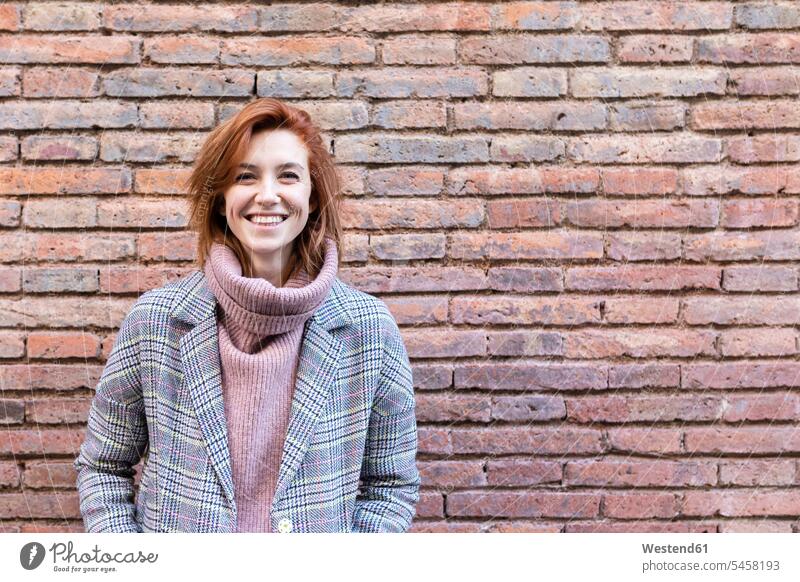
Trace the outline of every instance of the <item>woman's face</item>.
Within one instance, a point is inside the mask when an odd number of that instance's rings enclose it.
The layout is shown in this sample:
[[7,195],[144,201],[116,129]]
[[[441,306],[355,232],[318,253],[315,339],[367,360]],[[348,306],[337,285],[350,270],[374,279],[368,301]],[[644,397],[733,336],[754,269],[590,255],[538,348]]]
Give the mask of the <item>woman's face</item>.
[[[276,286],[281,286],[293,251],[293,241],[305,228],[309,213],[315,210],[316,202],[310,206],[311,186],[307,149],[295,133],[284,129],[273,129],[254,133],[242,164],[237,168],[235,182],[224,192],[224,208],[219,208],[218,212],[226,217],[229,229],[243,245],[253,264],[254,276],[266,279]],[[283,220],[278,223],[273,222],[269,215],[279,215]]]

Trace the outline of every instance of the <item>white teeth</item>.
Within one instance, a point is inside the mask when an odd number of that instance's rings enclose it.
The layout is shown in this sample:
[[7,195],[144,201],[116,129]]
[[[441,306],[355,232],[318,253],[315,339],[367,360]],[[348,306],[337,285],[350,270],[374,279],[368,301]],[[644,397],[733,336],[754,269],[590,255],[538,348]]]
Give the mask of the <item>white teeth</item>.
[[259,216],[254,216],[249,219],[252,223],[261,224],[276,224],[282,222],[286,217],[274,216],[267,217]]

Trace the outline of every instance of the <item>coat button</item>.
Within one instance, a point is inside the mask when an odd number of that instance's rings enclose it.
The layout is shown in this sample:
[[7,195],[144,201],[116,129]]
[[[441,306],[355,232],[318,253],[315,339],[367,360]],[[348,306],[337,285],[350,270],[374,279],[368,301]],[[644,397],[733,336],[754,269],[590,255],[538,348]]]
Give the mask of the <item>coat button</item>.
[[284,518],[279,521],[278,525],[278,529],[280,533],[290,533],[292,530],[292,524],[291,520],[287,518]]

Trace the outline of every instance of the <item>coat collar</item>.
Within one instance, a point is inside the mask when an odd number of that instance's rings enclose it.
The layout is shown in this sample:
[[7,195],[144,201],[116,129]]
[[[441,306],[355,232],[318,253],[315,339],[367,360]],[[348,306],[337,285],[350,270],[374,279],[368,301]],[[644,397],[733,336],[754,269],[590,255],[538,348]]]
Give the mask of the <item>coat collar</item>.
[[[197,416],[210,458],[235,516],[236,508],[221,381],[221,370],[215,309],[217,301],[208,287],[203,271],[196,271],[178,283],[179,295],[171,310],[171,317],[189,327],[181,337],[179,342],[184,382]],[[352,320],[346,308],[346,286],[336,277],[327,297],[305,324],[297,369],[289,423],[285,439],[273,503],[273,509],[295,475],[308,447],[317,422],[326,405],[326,401],[339,379],[339,368],[343,343],[329,331],[350,324]]]

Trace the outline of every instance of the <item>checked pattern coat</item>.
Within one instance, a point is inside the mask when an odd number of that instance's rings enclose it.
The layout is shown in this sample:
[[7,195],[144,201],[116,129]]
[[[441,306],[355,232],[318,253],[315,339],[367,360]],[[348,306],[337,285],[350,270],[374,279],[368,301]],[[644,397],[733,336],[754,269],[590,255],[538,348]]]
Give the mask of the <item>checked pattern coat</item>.
[[[142,295],[124,319],[96,390],[89,413],[86,436],[75,462],[81,512],[87,532],[236,532],[236,508],[223,402],[215,301],[200,270]],[[411,367],[399,330],[385,303],[336,279],[325,300],[305,323],[287,432],[271,514],[273,532],[402,532],[409,528],[419,496],[420,479],[416,464],[417,435]],[[134,466],[144,457],[138,495],[134,498]]]

